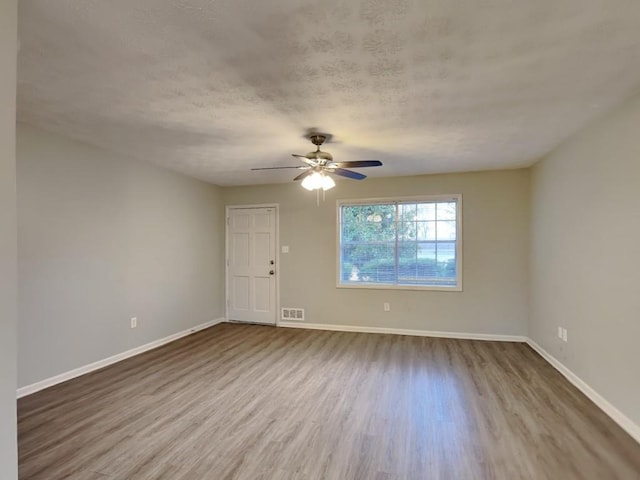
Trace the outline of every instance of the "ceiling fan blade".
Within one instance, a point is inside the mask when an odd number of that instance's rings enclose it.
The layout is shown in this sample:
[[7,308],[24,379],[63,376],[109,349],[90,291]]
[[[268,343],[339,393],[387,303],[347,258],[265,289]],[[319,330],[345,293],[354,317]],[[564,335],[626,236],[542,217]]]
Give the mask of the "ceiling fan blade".
[[357,161],[332,162],[327,166],[331,168],[333,166],[337,167],[356,168],[383,166],[382,162],[378,160],[359,160]]
[[286,169],[306,169],[311,167],[301,166],[280,166],[278,167],[271,167],[253,168],[249,169],[253,171],[263,170],[267,170]]
[[356,172],[353,171],[340,168],[333,168],[331,169],[327,169],[327,172],[337,175],[353,179],[360,180],[366,178],[366,175]]
[[300,180],[306,177],[312,173],[313,173],[313,170],[309,169],[292,179],[295,181]]
[[317,166],[317,162],[314,161],[309,159],[304,155],[294,154],[291,155],[298,158],[299,158],[304,162],[313,167]]

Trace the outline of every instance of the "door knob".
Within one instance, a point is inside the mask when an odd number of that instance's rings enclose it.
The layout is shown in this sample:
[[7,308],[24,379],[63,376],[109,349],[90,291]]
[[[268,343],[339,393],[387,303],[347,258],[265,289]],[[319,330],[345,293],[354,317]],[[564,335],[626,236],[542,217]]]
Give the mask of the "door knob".
[[270,270],[269,273],[270,275],[274,275],[275,273],[275,271],[274,270]]

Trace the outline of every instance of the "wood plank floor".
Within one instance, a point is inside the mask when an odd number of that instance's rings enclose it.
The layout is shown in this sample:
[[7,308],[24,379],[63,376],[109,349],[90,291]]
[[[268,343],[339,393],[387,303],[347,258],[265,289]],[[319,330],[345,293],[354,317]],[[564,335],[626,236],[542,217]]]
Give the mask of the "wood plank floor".
[[459,479],[640,479],[640,447],[530,348],[521,344],[370,334],[284,329],[248,325],[222,324],[123,362],[19,400],[19,458],[21,479],[125,480],[314,479],[342,480]]

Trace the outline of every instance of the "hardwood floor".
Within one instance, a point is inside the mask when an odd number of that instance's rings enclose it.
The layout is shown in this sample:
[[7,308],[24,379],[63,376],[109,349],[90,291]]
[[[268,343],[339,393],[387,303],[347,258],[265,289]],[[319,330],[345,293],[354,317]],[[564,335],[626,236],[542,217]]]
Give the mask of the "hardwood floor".
[[136,357],[19,400],[19,458],[21,479],[125,480],[312,479],[342,480],[459,479],[640,479],[640,446],[526,345],[521,344],[355,333],[314,331],[231,324],[222,324]]

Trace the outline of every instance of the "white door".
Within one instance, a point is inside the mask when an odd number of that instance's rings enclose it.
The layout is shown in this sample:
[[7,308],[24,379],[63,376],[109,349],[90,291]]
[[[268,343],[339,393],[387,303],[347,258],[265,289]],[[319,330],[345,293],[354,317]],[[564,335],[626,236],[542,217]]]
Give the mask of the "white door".
[[227,254],[228,316],[229,320],[268,324],[276,324],[276,211],[274,206],[266,208],[230,208],[227,223]]

